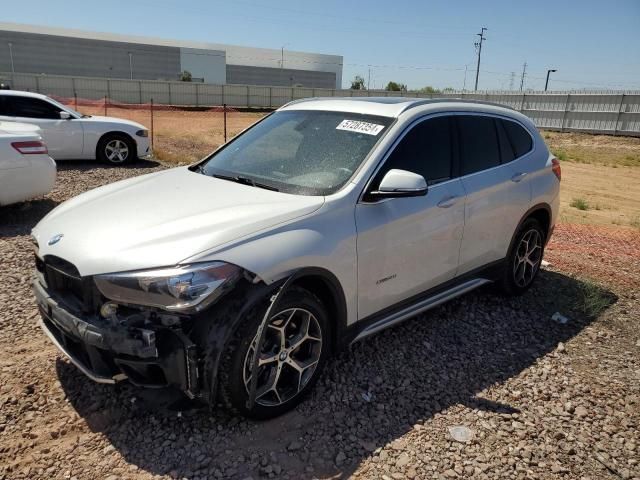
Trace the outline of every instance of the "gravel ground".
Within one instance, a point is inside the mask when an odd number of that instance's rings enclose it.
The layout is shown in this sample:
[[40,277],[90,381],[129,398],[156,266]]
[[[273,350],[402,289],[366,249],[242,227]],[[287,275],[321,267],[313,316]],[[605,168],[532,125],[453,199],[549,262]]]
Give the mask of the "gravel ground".
[[[219,409],[211,413],[168,391],[144,391],[127,385],[103,386],[91,382],[60,356],[36,326],[37,311],[29,287],[32,257],[28,235],[31,228],[54,204],[93,187],[163,167],[148,162],[128,168],[109,168],[77,163],[60,166],[57,187],[46,199],[0,210],[0,480],[15,479],[284,478],[512,478],[640,478],[640,333],[638,261],[640,246],[638,231],[559,226],[550,246],[547,266],[530,292],[520,298],[504,299],[488,289],[478,291],[353,346],[331,362],[310,398],[287,416],[261,423],[234,417]],[[565,324],[550,319],[556,311],[569,318]],[[620,245],[605,249],[615,235],[622,235]],[[580,243],[586,233],[579,228],[589,228],[587,245]],[[577,242],[585,248],[573,253]],[[590,276],[596,283],[582,281]]]

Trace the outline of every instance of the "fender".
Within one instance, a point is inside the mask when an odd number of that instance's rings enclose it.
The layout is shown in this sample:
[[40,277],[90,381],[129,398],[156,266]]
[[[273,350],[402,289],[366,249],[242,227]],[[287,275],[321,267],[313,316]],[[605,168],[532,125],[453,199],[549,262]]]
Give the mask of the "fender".
[[[512,250],[517,234],[525,220],[531,216],[534,211],[542,209],[546,211],[549,217],[551,223],[553,217],[552,213],[551,208],[548,204],[544,203],[539,203],[530,208],[522,217],[512,235],[507,252],[507,259]],[[550,236],[553,226],[549,224],[546,234],[545,244],[549,240]]]

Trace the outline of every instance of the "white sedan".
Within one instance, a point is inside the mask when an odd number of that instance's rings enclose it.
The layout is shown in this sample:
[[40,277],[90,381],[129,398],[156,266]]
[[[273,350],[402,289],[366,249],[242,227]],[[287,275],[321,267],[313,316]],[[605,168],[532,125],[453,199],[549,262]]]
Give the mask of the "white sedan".
[[55,160],[78,159],[96,159],[114,164],[122,164],[151,154],[147,128],[142,125],[132,121],[111,117],[83,115],[44,95],[21,91],[1,90],[0,95],[0,121],[18,122],[34,124],[41,128],[43,138],[49,149],[49,153]]
[[49,157],[46,146],[42,140],[39,127],[33,125],[11,122],[0,122],[0,206],[16,203],[46,194],[53,188],[56,176],[56,165],[53,159]]

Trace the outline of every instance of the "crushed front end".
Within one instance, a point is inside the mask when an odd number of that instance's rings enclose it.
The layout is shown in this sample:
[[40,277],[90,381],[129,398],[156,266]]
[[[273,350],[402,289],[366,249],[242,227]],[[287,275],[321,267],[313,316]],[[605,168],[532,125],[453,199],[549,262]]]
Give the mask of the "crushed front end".
[[[207,348],[203,325],[211,323],[212,310],[210,301],[202,302],[207,308],[177,308],[175,312],[153,305],[138,305],[114,300],[120,293],[131,296],[129,285],[125,282],[114,281],[114,286],[124,285],[122,292],[104,287],[104,279],[97,276],[81,276],[74,265],[63,259],[50,255],[41,258],[36,255],[36,270],[33,282],[33,289],[41,316],[41,327],[54,344],[84,373],[96,382],[113,383],[127,379],[135,385],[154,388],[173,387],[180,389],[190,398],[207,397],[211,390],[209,382],[202,378],[203,364]],[[233,281],[226,282],[224,290],[216,295],[216,299],[234,287],[238,282],[249,283],[243,276],[234,274]],[[145,293],[151,297],[160,290],[152,285]],[[147,285],[151,277],[147,275],[135,284]],[[203,292],[210,298],[212,292]],[[104,296],[106,290],[112,298]]]

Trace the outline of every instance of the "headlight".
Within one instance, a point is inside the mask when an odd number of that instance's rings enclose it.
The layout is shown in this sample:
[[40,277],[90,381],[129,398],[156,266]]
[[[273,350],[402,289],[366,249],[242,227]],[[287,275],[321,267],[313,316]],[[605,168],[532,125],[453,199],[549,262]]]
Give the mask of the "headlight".
[[171,311],[200,311],[217,299],[234,284],[241,277],[242,271],[240,267],[222,262],[210,262],[198,264],[149,270],[100,275],[94,277],[97,286],[101,293],[110,300],[127,304],[151,306]]
[[136,131],[136,135],[140,137],[148,137],[149,131],[145,129],[141,130]]

